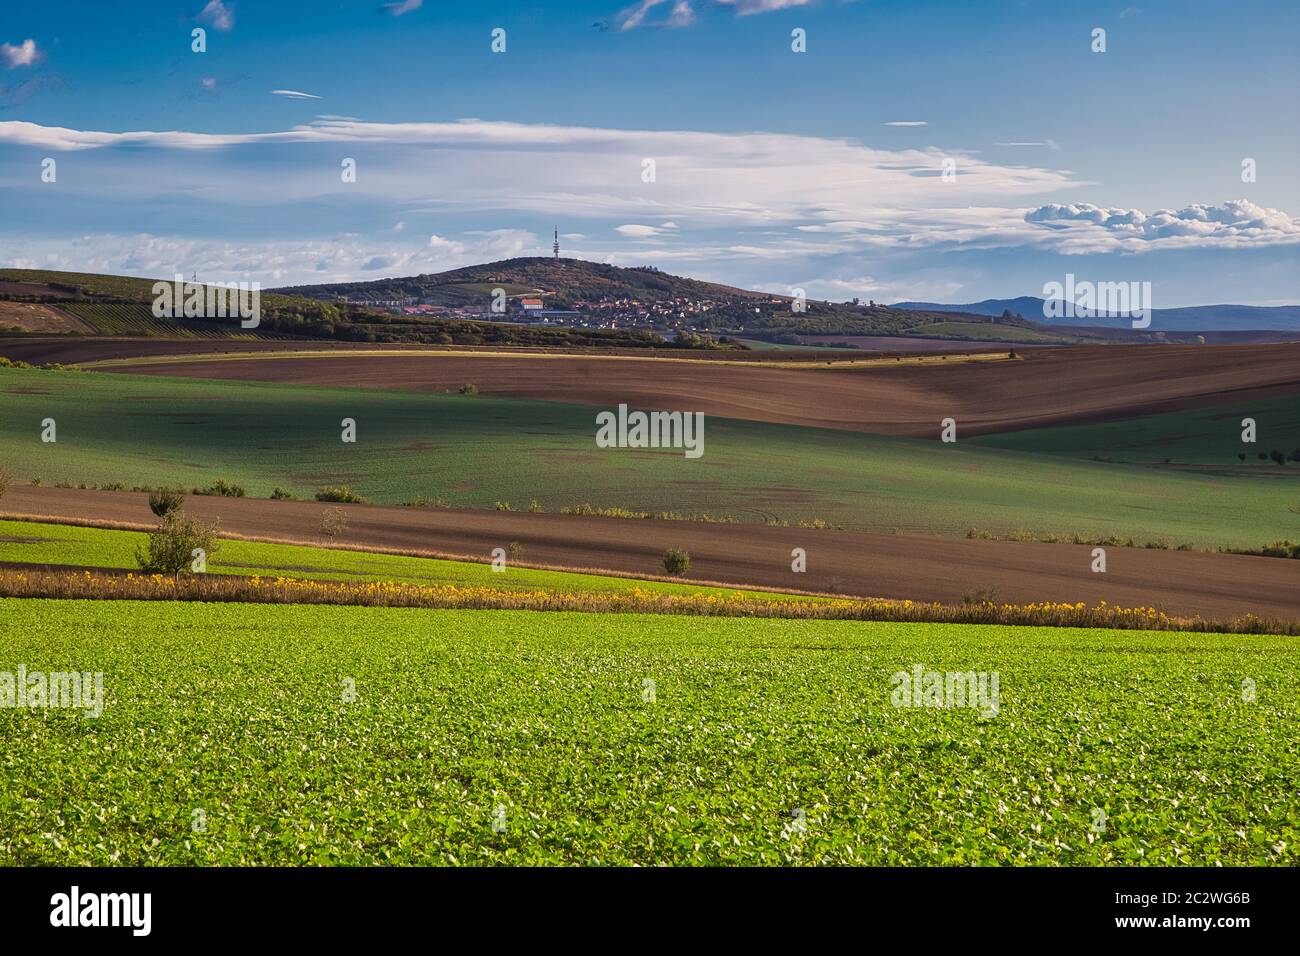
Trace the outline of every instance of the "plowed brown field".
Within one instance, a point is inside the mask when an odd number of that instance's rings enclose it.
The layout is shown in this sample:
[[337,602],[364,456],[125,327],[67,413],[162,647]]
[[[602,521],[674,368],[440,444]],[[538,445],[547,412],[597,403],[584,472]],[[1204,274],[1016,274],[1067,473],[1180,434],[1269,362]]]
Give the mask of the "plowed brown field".
[[[1300,393],[1300,345],[1188,346],[1107,346],[1027,350],[1017,360],[968,361],[936,359],[928,364],[815,365],[799,369],[762,361],[728,365],[706,360],[449,351],[406,354],[347,350],[296,357],[282,348],[232,351],[230,355],[159,358],[176,344],[146,343],[140,349],[152,357],[104,368],[116,372],[445,392],[473,382],[481,393],[603,406],[625,402],[634,407],[703,411],[706,415],[900,435],[937,436],[941,419],[952,416],[967,435],[1135,416],[1204,405]],[[132,353],[130,345],[88,343],[39,360],[80,361]],[[49,344],[46,353],[58,352],[57,342]]]

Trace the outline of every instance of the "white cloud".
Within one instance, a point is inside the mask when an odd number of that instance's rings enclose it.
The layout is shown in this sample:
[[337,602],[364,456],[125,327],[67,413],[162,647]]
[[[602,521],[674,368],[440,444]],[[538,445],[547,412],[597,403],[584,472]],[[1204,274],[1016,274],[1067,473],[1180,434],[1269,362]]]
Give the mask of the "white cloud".
[[401,0],[401,2],[384,3],[380,9],[394,16],[401,16],[405,14],[421,8],[424,0]]
[[321,99],[321,97],[316,95],[305,92],[283,89],[270,90],[271,94],[293,99]]
[[633,238],[649,238],[663,235],[669,233],[677,228],[676,223],[667,222],[659,226],[636,224],[626,224],[615,227],[615,231],[621,235]]
[[889,127],[923,127],[928,126],[928,121],[921,121],[912,120],[908,121],[890,121],[882,124]]
[[1118,250],[1141,251],[1145,248],[1228,247],[1300,244],[1300,219],[1281,210],[1263,207],[1241,198],[1216,205],[1194,204],[1178,210],[1161,209],[1149,214],[1137,209],[1099,207],[1089,203],[1043,205],[1025,214],[1025,221],[1053,231],[1063,252],[1081,254]]
[[230,31],[234,24],[234,15],[233,8],[228,6],[220,0],[210,0],[195,18],[220,31]]
[[0,44],[0,57],[9,69],[33,65],[42,59],[44,55],[34,40],[29,38],[17,45],[6,43]]

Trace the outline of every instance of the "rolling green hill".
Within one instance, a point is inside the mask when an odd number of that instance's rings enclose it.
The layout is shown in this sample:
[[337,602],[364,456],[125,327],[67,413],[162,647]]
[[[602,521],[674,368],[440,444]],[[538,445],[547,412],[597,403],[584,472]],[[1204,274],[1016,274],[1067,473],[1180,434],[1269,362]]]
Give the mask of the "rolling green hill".
[[619,298],[657,300],[679,296],[693,298],[767,300],[773,296],[664,273],[652,268],[626,268],[582,260],[524,257],[471,266],[440,273],[358,282],[289,287],[279,290],[287,294],[327,299],[342,295],[350,298],[391,299],[409,296],[425,297],[450,305],[461,305],[472,299],[482,302],[497,287],[505,288],[510,295],[526,292],[549,292],[565,301],[613,299]]
[[[803,311],[793,311],[791,296],[746,290],[666,273],[652,267],[627,268],[581,260],[525,257],[402,278],[289,287],[261,292],[263,333],[374,342],[419,342],[435,344],[508,344],[561,347],[675,347],[679,344],[626,328],[629,324],[680,323],[703,333],[732,333],[742,330],[747,338],[783,342],[801,335],[932,335],[943,338],[977,340],[995,338],[1044,344],[1077,341],[1011,315],[994,325],[980,317],[902,310],[875,303],[806,300]],[[143,304],[152,301],[153,279],[37,270],[0,269],[0,297],[68,304]],[[377,308],[379,304],[411,299],[442,308],[487,307],[496,288],[510,296],[543,295],[549,307],[579,311],[590,326],[615,324],[614,328],[552,329],[453,318],[390,314]],[[115,323],[107,334],[142,334],[120,331]],[[180,328],[173,334],[197,334]]]
[[676,343],[645,331],[622,328],[574,329],[524,326],[507,323],[391,315],[357,304],[266,291],[261,292],[261,321],[256,331],[241,329],[238,319],[155,319],[150,312],[154,279],[34,270],[0,269],[0,297],[27,302],[47,302],[82,319],[103,335],[234,338],[285,337],[387,343],[410,343],[576,348],[713,348],[712,341]]

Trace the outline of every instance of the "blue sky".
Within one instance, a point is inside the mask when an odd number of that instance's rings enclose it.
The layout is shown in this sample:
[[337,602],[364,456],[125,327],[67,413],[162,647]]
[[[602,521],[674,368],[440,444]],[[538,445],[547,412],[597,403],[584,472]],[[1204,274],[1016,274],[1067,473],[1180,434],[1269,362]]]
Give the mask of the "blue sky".
[[[414,274],[515,255],[546,254],[557,223],[565,254],[817,297],[959,301],[1035,293],[1068,273],[1097,281],[1152,281],[1155,307],[1225,302],[1300,303],[1300,15],[1294,2],[939,2],[935,0],[638,0],[634,2],[330,2],[225,0],[47,3],[7,5],[0,23],[0,264],[151,275],[183,272],[276,285]],[[192,29],[206,29],[207,52],[191,52]],[[492,29],[505,29],[505,53],[492,53]],[[792,52],[792,30],[806,31],[806,53]],[[342,182],[341,162],[356,160],[356,182]],[[1105,29],[1106,52],[1091,51],[1093,29]],[[42,160],[55,160],[55,182],[42,182]],[[1242,182],[1244,159],[1255,160],[1256,181]]]

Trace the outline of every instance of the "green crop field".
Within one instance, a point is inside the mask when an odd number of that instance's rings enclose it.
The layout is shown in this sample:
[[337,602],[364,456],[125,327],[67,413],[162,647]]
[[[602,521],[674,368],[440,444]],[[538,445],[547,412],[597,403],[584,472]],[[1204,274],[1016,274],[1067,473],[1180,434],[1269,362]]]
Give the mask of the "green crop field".
[[[1230,475],[1251,472],[1267,477],[1300,479],[1300,462],[1289,462],[1281,467],[1266,457],[1275,448],[1289,455],[1300,450],[1300,400],[1292,396],[1168,413],[1102,423],[1059,428],[1039,429],[973,438],[971,442],[986,447],[1065,456],[1167,466],[1177,470],[1189,467]],[[1256,422],[1256,441],[1252,444],[1242,443],[1242,421],[1248,417]],[[1245,453],[1244,463],[1238,456]]]
[[[637,589],[666,594],[719,594],[801,600],[801,596],[739,589],[728,589],[650,580],[513,567],[494,573],[485,555],[484,563],[477,563],[324,548],[222,539],[218,551],[207,563],[209,573],[345,581],[380,581],[417,584],[491,587],[502,591],[544,589],[575,593],[607,593]],[[136,569],[135,550],[147,541],[146,533],[44,523],[0,520],[0,561],[117,569]]]
[[[18,478],[107,484],[207,486],[220,477],[243,485],[252,496],[267,496],[277,484],[308,498],[320,486],[345,483],[374,503],[401,503],[422,494],[457,507],[493,507],[498,500],[522,508],[535,498],[547,512],[576,504],[796,521],[820,518],[846,528],[963,534],[967,530],[1113,534],[1213,546],[1255,547],[1279,537],[1300,536],[1300,468],[1276,474],[1202,475],[993,448],[968,440],[953,444],[712,418],[706,422],[704,457],[691,461],[675,450],[606,450],[595,447],[595,408],[503,398],[111,374],[0,369],[0,462]],[[356,419],[356,444],[340,442],[342,418]],[[57,421],[57,443],[41,442],[42,420]]]
[[267,337],[252,331],[243,331],[238,326],[238,319],[233,318],[225,322],[171,319],[159,319],[153,316],[150,305],[141,303],[97,303],[71,302],[59,306],[89,324],[102,335],[235,339],[254,339]]
[[[1286,638],[993,627],[251,605],[0,600],[0,670],[103,672],[103,710],[98,718],[70,709],[0,709],[0,864],[484,864],[488,863],[681,864],[1300,864],[1300,646]],[[925,669],[998,673],[997,710],[893,706],[893,674]]]

